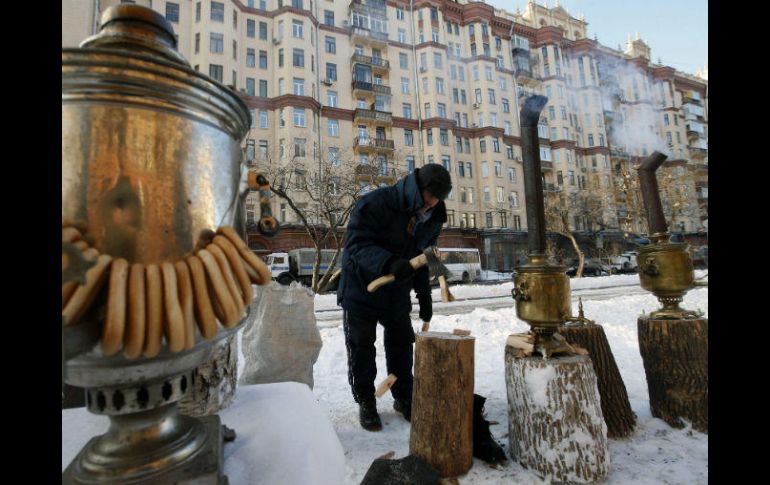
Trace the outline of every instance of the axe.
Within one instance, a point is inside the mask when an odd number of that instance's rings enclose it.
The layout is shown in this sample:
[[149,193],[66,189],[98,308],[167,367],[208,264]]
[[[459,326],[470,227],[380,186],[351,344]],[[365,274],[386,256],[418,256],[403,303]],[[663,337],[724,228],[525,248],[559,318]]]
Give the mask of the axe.
[[[451,273],[440,260],[440,252],[436,246],[430,246],[423,251],[423,253],[409,260],[409,264],[416,270],[428,264],[430,273],[437,276],[441,289],[441,297],[443,302],[450,302],[455,300],[448,287],[446,279]],[[375,291],[382,286],[395,281],[395,277],[391,274],[377,278],[368,285],[367,289],[370,293]]]

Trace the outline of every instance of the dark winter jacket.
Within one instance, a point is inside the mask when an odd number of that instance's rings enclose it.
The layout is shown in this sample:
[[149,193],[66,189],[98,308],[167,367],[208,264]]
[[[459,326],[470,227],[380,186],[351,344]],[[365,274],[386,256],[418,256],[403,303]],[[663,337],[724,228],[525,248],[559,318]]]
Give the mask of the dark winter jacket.
[[371,281],[386,274],[392,259],[396,257],[410,259],[420,254],[425,248],[436,244],[442,225],[447,220],[445,204],[441,200],[433,209],[430,219],[418,225],[413,237],[406,229],[414,214],[425,205],[417,183],[418,168],[413,173],[403,178],[393,186],[378,189],[363,196],[357,203],[351,214],[347,228],[337,300],[339,305],[346,309],[369,315],[394,314],[411,311],[410,292],[413,288],[418,295],[430,295],[428,267],[419,268],[412,277],[383,286],[373,293],[369,293],[366,288]]

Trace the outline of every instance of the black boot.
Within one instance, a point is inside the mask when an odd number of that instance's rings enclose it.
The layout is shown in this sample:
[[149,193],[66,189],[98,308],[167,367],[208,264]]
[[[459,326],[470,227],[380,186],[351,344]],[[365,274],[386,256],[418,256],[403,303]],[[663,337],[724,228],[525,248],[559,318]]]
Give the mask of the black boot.
[[382,423],[379,415],[377,411],[376,402],[373,398],[359,403],[359,418],[361,426],[368,431],[380,431],[382,428]]
[[411,400],[399,399],[395,399],[393,406],[394,410],[401,413],[409,423],[411,419]]
[[473,456],[482,460],[490,464],[495,464],[506,460],[506,456],[503,449],[493,438],[489,430],[490,424],[483,416],[483,410],[486,399],[482,396],[474,394],[473,425]]

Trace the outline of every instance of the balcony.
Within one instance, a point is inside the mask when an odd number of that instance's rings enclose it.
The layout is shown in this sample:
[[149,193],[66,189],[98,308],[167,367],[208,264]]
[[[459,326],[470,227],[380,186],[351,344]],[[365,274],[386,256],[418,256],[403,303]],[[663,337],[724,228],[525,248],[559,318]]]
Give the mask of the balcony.
[[705,158],[708,154],[708,149],[706,148],[695,146],[688,146],[689,152],[690,152],[690,156],[694,159],[701,159]]
[[354,140],[354,148],[366,148],[378,150],[394,150],[394,141],[392,140],[368,137],[356,137]]
[[356,91],[364,91],[365,93],[360,94],[368,94],[372,93],[376,95],[384,95],[391,96],[391,88],[385,85],[375,84],[370,82],[354,80],[351,84],[354,96],[356,95]]
[[543,186],[543,191],[545,192],[554,193],[559,192],[561,191],[561,187],[553,183],[544,183]]
[[541,169],[544,170],[553,170],[553,162],[549,161],[541,160]]
[[375,122],[388,124],[392,124],[392,114],[388,112],[357,108],[354,112],[354,122],[360,122],[358,121],[369,122]]
[[376,17],[386,18],[386,4],[384,0],[352,0],[350,4],[350,12],[354,11],[363,15],[378,16]]
[[388,33],[373,31],[364,27],[352,26],[350,33],[352,40],[357,41],[355,40],[386,46],[388,41]]
[[375,70],[390,70],[389,60],[378,57],[367,56],[360,54],[354,54],[352,57],[352,63],[358,63],[365,64],[371,66]]
[[693,104],[697,106],[702,106],[702,103],[700,99],[697,99],[689,96],[683,95],[682,98],[682,104]]
[[382,167],[372,164],[360,164],[355,167],[354,172],[357,179],[370,181],[374,183],[387,182],[395,182],[396,174],[395,168]]

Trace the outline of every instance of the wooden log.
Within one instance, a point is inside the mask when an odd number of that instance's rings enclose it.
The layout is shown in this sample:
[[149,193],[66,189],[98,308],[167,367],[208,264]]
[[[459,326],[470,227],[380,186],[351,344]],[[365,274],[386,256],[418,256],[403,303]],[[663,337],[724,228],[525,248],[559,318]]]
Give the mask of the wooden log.
[[238,342],[237,335],[233,334],[215,344],[209,359],[193,370],[192,381],[189,392],[179,402],[180,413],[191,416],[197,417],[213,415],[226,408],[233,402],[235,395],[237,382]]
[[636,417],[631,408],[626,388],[623,381],[602,326],[597,324],[590,324],[586,325],[563,325],[557,330],[569,343],[583,348],[587,350],[592,361],[597,378],[603,416],[608,429],[607,433],[609,438],[621,438],[630,435],[633,431],[636,421]]
[[640,351],[644,365],[649,394],[652,415],[663,420],[673,427],[681,428],[685,425],[682,418],[690,422],[694,429],[708,433],[708,319],[666,320],[638,318],[638,334]]
[[458,336],[445,332],[421,332],[416,335],[414,370],[414,386],[411,417],[410,452],[430,464],[442,478],[459,476],[467,472],[473,464],[473,432],[474,349],[475,337]]
[[608,447],[607,428],[602,415],[596,379],[590,357],[583,355],[556,357],[545,360],[540,356],[518,358],[519,349],[506,345],[505,358],[509,422],[509,440],[511,456],[523,466],[552,482],[588,483],[602,481],[608,476],[610,457]]

